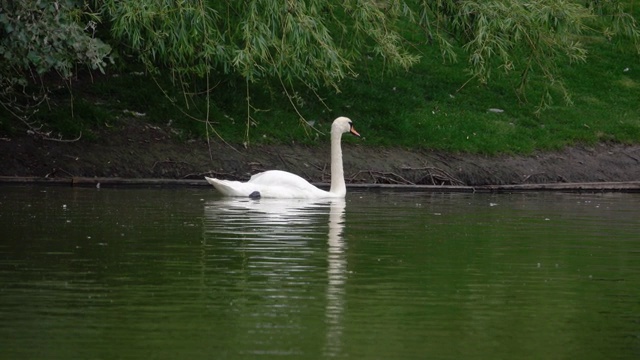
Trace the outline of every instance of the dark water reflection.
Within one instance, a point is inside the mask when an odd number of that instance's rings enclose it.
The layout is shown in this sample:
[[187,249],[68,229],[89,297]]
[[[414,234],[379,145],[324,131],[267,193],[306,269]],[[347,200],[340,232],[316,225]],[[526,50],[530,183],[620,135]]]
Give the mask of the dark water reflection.
[[[219,279],[209,287],[217,293],[223,293],[230,301],[231,307],[225,307],[219,310],[232,312],[233,322],[227,325],[239,331],[239,336],[244,342],[248,333],[253,344],[240,352],[250,355],[268,354],[300,356],[314,354],[336,355],[341,351],[342,317],[344,309],[344,284],[346,277],[346,258],[342,236],[346,203],[343,199],[321,201],[263,200],[258,201],[229,199],[206,202],[205,211],[205,238],[208,242],[205,248],[210,254],[206,262],[223,266],[223,271],[234,275],[234,279]],[[309,336],[316,336],[326,335],[309,342]],[[273,341],[275,335],[287,345]]]
[[209,189],[83,189],[23,187],[0,187],[0,335],[2,358],[315,358],[570,358],[603,359],[640,357],[640,196],[628,194],[525,194],[497,195],[351,192],[345,201],[296,201],[223,199]]

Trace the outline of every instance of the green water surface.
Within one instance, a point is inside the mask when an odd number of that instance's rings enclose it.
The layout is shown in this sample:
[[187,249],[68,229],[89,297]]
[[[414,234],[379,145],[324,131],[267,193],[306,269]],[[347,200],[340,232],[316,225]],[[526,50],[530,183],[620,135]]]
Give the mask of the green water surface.
[[345,359],[639,359],[640,351],[640,194],[449,194],[386,192],[350,192],[345,201],[321,202],[219,198],[213,189],[104,189],[1,186],[0,195],[0,359]]

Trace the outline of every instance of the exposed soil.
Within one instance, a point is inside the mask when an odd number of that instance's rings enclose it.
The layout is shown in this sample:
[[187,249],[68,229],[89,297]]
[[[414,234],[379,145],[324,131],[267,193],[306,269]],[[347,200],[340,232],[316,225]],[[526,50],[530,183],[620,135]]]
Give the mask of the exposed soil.
[[[12,137],[0,134],[0,176],[163,178],[199,178],[208,175],[229,179],[248,179],[251,174],[268,169],[281,169],[296,173],[313,182],[329,182],[329,144],[315,147],[299,145],[253,145],[246,149],[240,145],[233,147],[220,142],[213,142],[209,145],[203,140],[183,142],[173,139],[170,129],[142,123],[137,119],[98,135],[98,140],[83,140],[66,143],[48,140],[31,135]],[[345,177],[350,183],[383,183],[453,185],[467,185],[471,186],[536,183],[579,182],[612,182],[640,180],[640,145],[601,144],[593,147],[577,146],[554,152],[537,153],[530,156],[486,156],[466,154],[453,154],[436,151],[368,147],[355,137],[343,142]]]

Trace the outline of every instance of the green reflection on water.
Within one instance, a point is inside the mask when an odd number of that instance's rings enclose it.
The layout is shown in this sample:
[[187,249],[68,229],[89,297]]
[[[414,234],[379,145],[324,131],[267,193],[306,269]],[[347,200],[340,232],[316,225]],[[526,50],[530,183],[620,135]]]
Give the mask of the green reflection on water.
[[638,195],[619,194],[579,195],[564,194],[492,195],[354,192],[344,202],[318,203],[221,199],[211,189],[75,189],[48,187],[0,187],[0,255],[0,337],[5,358],[316,358],[320,357],[353,358],[637,358],[640,354],[640,262]]

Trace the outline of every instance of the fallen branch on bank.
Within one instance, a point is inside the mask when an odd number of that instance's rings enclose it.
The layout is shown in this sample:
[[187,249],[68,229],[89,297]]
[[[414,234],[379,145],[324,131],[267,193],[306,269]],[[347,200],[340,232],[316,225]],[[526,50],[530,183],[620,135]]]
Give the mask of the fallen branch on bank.
[[218,172],[211,170],[205,172],[192,174],[188,174],[184,176],[183,175],[183,179],[190,179],[192,178],[201,179],[205,176],[210,177],[215,177],[227,179],[237,179],[237,176],[235,174],[224,172]]
[[399,175],[392,172],[383,172],[371,170],[360,170],[350,178],[350,182],[353,182],[359,175],[364,174],[368,174],[374,184],[391,184],[412,185],[416,184]]
[[415,171],[426,171],[427,174],[421,177],[415,184],[430,185],[434,185],[443,186],[445,185],[462,186],[466,184],[444,170],[439,168],[433,167],[422,167],[418,168],[408,167],[403,167],[402,170]]

